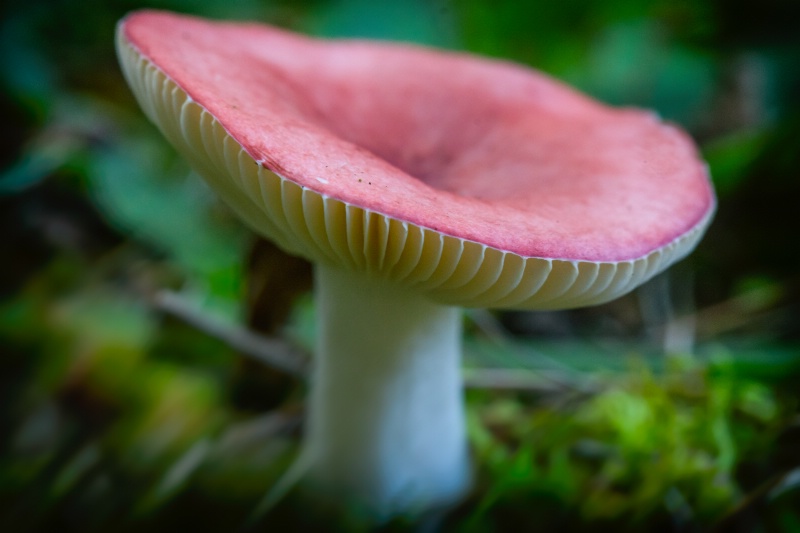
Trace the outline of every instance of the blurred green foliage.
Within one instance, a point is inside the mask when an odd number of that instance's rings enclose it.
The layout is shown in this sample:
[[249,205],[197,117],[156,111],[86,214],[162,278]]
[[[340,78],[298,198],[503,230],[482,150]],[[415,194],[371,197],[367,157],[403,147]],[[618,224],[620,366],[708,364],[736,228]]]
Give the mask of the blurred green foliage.
[[[800,11],[795,0],[765,0],[756,4],[721,0],[630,0],[538,2],[466,0],[285,0],[127,1],[9,0],[0,5],[0,137],[0,436],[0,531],[229,530],[241,527],[294,458],[302,417],[302,385],[296,382],[280,407],[259,411],[236,400],[245,379],[269,388],[267,375],[249,370],[253,361],[215,333],[240,329],[249,311],[243,304],[254,274],[243,267],[252,238],[144,120],[118,72],[113,45],[115,23],[130,9],[154,7],[218,18],[258,20],[321,36],[393,39],[463,50],[525,63],[550,73],[612,104],[646,106],[688,129],[702,146],[719,195],[719,212],[707,238],[689,260],[636,294],[600,308],[563,313],[468,315],[467,377],[489,368],[512,372],[513,387],[492,373],[468,394],[469,425],[478,482],[468,501],[447,515],[417,525],[391,524],[387,529],[604,531],[800,531],[800,255],[798,251],[800,179]],[[291,493],[279,506],[257,520],[255,530],[351,530],[356,522],[334,521],[300,494]],[[313,338],[313,302],[302,297],[285,310],[290,319],[277,330],[282,340],[309,347]],[[158,304],[163,291],[178,294],[200,323]]]
[[645,368],[634,366],[624,377],[607,381],[599,393],[563,405],[546,402],[531,411],[515,397],[486,397],[472,410],[472,439],[482,467],[486,491],[470,521],[468,530],[486,531],[491,523],[528,501],[551,501],[550,505],[514,519],[532,530],[540,522],[563,524],[567,531],[584,527],[645,530],[660,529],[667,515],[678,525],[691,523],[708,525],[726,512],[741,495],[734,478],[740,461],[766,453],[793,407],[780,404],[767,386],[726,374],[708,375],[708,368],[689,360],[671,361],[669,370],[657,377]]

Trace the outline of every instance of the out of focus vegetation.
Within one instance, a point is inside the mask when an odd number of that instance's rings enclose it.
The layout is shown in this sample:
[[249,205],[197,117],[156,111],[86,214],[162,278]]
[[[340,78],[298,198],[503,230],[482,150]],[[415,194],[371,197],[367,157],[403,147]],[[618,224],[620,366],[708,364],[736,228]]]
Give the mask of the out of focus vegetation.
[[[478,483],[469,500],[449,514],[390,528],[474,532],[527,531],[716,531],[800,532],[800,14],[796,0],[628,0],[535,2],[471,0],[400,1],[162,0],[151,6],[219,18],[260,20],[317,35],[408,40],[515,60],[545,70],[610,103],[649,107],[686,128],[699,140],[719,192],[718,216],[695,255],[628,297],[598,308],[555,314],[467,312],[468,415]],[[314,339],[308,268],[249,235],[172,151],[136,107],[116,66],[112,37],[117,19],[147,2],[112,0],[6,0],[0,7],[0,255],[0,532],[238,530],[251,518],[252,531],[347,530],[358,528],[357,519],[334,518],[291,491],[272,511],[254,515],[259,503],[292,461],[302,429],[303,383],[262,360],[275,352],[298,358]],[[273,340],[253,342],[253,330]]]

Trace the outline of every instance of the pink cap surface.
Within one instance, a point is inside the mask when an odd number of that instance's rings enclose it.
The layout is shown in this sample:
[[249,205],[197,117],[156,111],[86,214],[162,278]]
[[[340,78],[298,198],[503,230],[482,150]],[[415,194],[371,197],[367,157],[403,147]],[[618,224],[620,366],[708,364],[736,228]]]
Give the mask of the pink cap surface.
[[218,23],[163,12],[143,11],[124,19],[122,38],[211,114],[254,160],[288,180],[323,195],[412,224],[523,256],[590,261],[623,261],[642,257],[678,239],[707,218],[715,203],[705,168],[688,136],[645,111],[607,108],[538,72],[505,63],[404,45],[357,41],[319,41],[256,24]]

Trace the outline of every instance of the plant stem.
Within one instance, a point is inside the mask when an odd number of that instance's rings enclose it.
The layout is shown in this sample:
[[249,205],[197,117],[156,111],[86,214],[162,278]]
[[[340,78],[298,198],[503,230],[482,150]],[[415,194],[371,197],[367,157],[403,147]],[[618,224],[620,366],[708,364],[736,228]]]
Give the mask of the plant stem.
[[460,361],[462,323],[458,309],[437,304],[410,289],[401,288],[382,280],[324,265],[317,265],[315,287],[319,329],[317,354],[314,362],[303,460],[308,466],[311,483],[332,495],[349,500],[383,519],[453,503],[468,489],[471,479],[465,431]]

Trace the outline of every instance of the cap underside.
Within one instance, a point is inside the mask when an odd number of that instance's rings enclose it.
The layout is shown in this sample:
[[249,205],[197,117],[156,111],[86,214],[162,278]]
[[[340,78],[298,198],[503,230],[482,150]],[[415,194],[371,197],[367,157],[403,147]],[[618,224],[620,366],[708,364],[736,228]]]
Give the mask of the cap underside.
[[706,207],[685,231],[648,252],[627,260],[586,260],[557,257],[534,257],[444,231],[437,231],[428,225],[337,197],[318,187],[301,184],[254,157],[221,121],[128,40],[121,24],[118,48],[124,73],[147,116],[156,123],[173,145],[252,228],[294,254],[365,272],[421,290],[440,302],[457,305],[527,309],[569,308],[601,303],[621,296],[687,254],[697,243],[711,218],[713,199],[709,192]]

